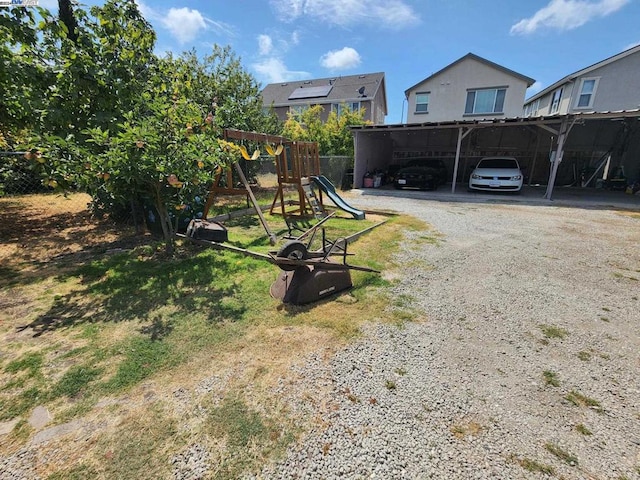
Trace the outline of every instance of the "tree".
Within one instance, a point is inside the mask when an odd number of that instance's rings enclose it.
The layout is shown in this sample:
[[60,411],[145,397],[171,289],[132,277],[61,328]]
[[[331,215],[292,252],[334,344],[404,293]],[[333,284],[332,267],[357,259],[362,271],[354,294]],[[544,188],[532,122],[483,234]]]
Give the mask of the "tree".
[[341,155],[353,157],[354,153],[353,140],[349,126],[364,125],[370,123],[364,119],[365,110],[361,109],[357,111],[351,111],[346,105],[342,105],[339,117],[335,111],[331,111],[326,122],[321,121],[324,110],[323,105],[316,105],[305,110],[299,118],[290,115],[283,128],[282,135],[295,140],[299,140],[317,142],[320,155]]
[[135,109],[127,113],[116,131],[102,127],[88,129],[93,144],[102,151],[95,156],[95,161],[85,164],[91,191],[107,190],[116,199],[125,200],[135,194],[154,205],[167,247],[167,252],[172,254],[175,225],[173,220],[197,196],[206,193],[205,185],[212,178],[218,168],[228,168],[238,158],[231,145],[221,141],[221,131],[228,123],[246,125],[246,128],[259,128],[264,116],[261,112],[257,86],[252,77],[244,72],[240,64],[227,48],[217,48],[200,62],[192,51],[176,58],[171,55],[164,59],[157,59],[139,103]]
[[92,7],[90,16],[82,9],[62,8],[58,19],[45,9],[29,9],[17,8],[0,10],[0,33],[4,34],[0,46],[0,58],[11,75],[0,74],[0,94],[8,101],[0,103],[0,128],[8,148],[20,147],[31,151],[27,157],[45,185],[57,188],[67,188],[78,184],[84,159],[92,154],[87,143],[86,129],[96,127],[115,128],[122,119],[124,113],[132,109],[140,100],[140,93],[146,82],[147,69],[156,60],[153,51],[156,33],[140,14],[133,0],[118,1],[108,0],[103,7]]
[[19,135],[19,132],[32,123],[34,110],[41,106],[42,93],[45,89],[42,80],[42,66],[37,60],[36,47],[38,43],[38,29],[36,25],[36,13],[33,9],[21,8],[1,8],[0,13],[0,84],[0,142],[5,149],[15,144],[14,137]]
[[273,133],[277,125],[271,116],[263,115],[257,82],[244,69],[229,47],[214,47],[210,54],[201,59],[193,52],[162,58],[154,56],[155,33],[140,13],[134,0],[108,0],[102,7],[92,7],[89,13],[62,0],[66,7],[56,19],[43,9],[37,10],[42,20],[24,9],[13,9],[10,14],[0,12],[0,32],[8,35],[0,43],[0,60],[20,71],[19,81],[12,84],[8,76],[0,73],[0,93],[7,93],[8,106],[0,106],[1,132],[15,132],[24,127],[30,137],[23,142],[27,158],[49,187],[58,189],[79,188],[86,190],[96,200],[102,199],[112,203],[142,197],[153,205],[157,211],[168,251],[172,252],[174,227],[171,219],[200,192],[219,168],[227,167],[233,157],[233,146],[220,141],[222,128],[229,127]]

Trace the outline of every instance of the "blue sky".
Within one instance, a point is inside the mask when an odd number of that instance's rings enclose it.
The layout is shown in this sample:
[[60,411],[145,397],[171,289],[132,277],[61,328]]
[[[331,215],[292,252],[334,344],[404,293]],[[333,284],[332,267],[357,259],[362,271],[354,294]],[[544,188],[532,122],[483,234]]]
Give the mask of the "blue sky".
[[[176,53],[195,48],[199,54],[206,54],[213,44],[230,45],[261,85],[283,81],[385,71],[389,111],[385,123],[401,123],[407,117],[403,91],[470,52],[535,79],[537,83],[527,92],[529,96],[571,73],[640,43],[640,0],[205,0],[136,0],[141,10],[154,27],[158,36],[157,53],[171,51]],[[57,1],[40,0],[42,7]]]

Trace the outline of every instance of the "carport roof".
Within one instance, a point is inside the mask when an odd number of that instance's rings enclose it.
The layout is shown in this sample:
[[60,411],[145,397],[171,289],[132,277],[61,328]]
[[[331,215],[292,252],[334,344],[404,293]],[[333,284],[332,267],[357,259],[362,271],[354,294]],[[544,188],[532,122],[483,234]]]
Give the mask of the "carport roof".
[[403,124],[366,125],[350,126],[351,131],[390,131],[468,127],[478,128],[510,126],[523,126],[553,124],[560,123],[563,119],[588,120],[610,119],[625,118],[640,118],[640,108],[635,109],[615,111],[593,112],[580,112],[562,115],[558,115],[531,117],[523,117],[482,119],[456,120],[452,121]]

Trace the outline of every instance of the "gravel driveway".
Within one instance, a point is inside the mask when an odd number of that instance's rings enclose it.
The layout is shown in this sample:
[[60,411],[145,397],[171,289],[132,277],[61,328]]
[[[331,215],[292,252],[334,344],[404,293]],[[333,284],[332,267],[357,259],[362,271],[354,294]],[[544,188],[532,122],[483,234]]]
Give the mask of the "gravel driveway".
[[[328,363],[313,358],[298,370],[299,381],[290,392],[293,410],[304,408],[317,417],[317,427],[288,452],[286,459],[260,473],[259,478],[503,479],[538,478],[592,479],[640,479],[640,218],[607,209],[518,204],[462,203],[365,195],[352,200],[360,208],[396,210],[425,220],[442,236],[439,244],[430,244],[408,235],[399,259],[405,266],[395,293],[412,298],[421,318],[402,327],[371,325],[359,341],[339,353]],[[328,401],[309,404],[309,395],[328,387]]]

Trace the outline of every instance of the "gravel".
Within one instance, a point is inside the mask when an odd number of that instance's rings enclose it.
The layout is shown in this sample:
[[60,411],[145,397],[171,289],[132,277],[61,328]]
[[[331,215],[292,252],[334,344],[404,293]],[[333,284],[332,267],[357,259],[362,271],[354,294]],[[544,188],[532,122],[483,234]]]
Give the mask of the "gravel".
[[[320,350],[299,365],[273,391],[295,414],[306,418],[313,427],[278,461],[245,479],[545,479],[640,479],[640,249],[640,219],[608,208],[571,208],[520,202],[464,203],[411,198],[363,195],[352,202],[365,209],[392,209],[427,221],[441,238],[436,244],[424,240],[425,232],[408,232],[396,261],[403,266],[392,292],[417,312],[418,318],[399,327],[389,324],[367,324],[360,339],[327,360]],[[170,459],[173,478],[181,480],[207,478],[215,461],[204,445],[194,443]],[[0,479],[35,479],[35,449],[27,447],[0,461]],[[228,380],[214,377],[201,382],[196,393],[209,393]],[[174,394],[180,408],[190,403],[190,393],[179,389]]]
[[[339,352],[328,364],[317,355],[291,373],[299,379],[285,392],[283,386],[275,393],[288,399],[293,412],[306,412],[316,418],[315,427],[287,452],[285,459],[248,478],[514,479],[519,478],[608,479],[640,479],[640,345],[640,282],[640,220],[605,208],[571,208],[546,205],[438,202],[430,200],[363,196],[353,202],[364,209],[393,209],[423,219],[443,236],[436,245],[421,240],[425,233],[409,232],[397,260],[405,266],[393,294],[407,296],[421,318],[400,327],[384,324],[367,325],[360,340]],[[328,400],[309,403],[309,392],[320,391],[319,386],[329,385]]]

